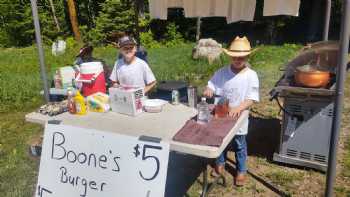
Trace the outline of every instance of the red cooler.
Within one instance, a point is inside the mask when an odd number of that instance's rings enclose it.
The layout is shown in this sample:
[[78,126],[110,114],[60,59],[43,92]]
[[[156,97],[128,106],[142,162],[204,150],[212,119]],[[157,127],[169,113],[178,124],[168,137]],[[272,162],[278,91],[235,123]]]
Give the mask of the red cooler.
[[106,86],[104,73],[103,66],[101,62],[89,62],[87,63],[82,63],[80,66],[80,73],[77,75],[76,82],[81,83],[82,83],[82,92],[85,97],[86,97],[98,92],[106,93]]

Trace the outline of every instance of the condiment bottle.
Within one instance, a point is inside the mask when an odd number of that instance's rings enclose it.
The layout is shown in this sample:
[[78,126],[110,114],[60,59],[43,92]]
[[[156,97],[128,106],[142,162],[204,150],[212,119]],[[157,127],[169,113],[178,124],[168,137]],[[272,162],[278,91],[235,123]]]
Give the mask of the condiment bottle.
[[77,91],[75,97],[74,96],[74,101],[76,109],[76,114],[81,115],[85,115],[87,112],[87,108],[85,102],[85,98],[81,95],[79,91]]
[[70,89],[68,89],[67,93],[68,99],[67,97],[68,102],[68,106],[67,106],[69,113],[74,114],[76,113],[76,107],[74,99],[73,91]]

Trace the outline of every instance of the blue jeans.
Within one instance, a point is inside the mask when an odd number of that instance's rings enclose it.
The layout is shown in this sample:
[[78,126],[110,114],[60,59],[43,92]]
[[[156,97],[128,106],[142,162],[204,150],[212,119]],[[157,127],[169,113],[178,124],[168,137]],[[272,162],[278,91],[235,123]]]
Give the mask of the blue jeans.
[[219,165],[225,165],[225,164],[227,157],[227,151],[231,145],[235,153],[236,163],[236,168],[237,172],[242,173],[246,173],[247,171],[246,163],[247,157],[247,150],[246,135],[236,135],[233,139],[233,140],[223,152],[216,160],[216,164]]

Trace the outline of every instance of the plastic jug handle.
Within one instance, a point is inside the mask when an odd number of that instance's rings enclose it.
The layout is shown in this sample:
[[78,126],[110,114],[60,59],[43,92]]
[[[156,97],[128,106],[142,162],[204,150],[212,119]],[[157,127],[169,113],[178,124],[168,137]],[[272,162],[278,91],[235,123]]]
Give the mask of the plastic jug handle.
[[76,82],[87,83],[91,83],[94,81],[92,80],[88,80],[76,79]]
[[94,74],[92,78],[91,77],[91,81],[95,81],[97,78],[103,71],[101,71],[99,72]]
[[80,77],[80,72],[75,79],[75,82],[82,83],[92,83],[92,80],[87,80],[79,79]]

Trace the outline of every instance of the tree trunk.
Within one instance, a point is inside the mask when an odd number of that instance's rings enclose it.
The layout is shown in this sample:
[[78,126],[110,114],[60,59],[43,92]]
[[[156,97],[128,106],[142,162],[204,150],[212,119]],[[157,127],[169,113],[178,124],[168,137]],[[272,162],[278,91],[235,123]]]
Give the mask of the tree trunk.
[[199,40],[200,40],[201,34],[201,17],[197,17],[196,33],[196,39],[197,45]]
[[49,1],[51,8],[54,20],[55,23],[57,28],[58,32],[61,32],[61,28],[60,27],[59,22],[56,16],[56,13],[54,5],[53,0],[49,0]]
[[75,4],[74,0],[67,0],[69,12],[71,24],[72,26],[72,28],[74,35],[76,41],[81,41],[81,37],[79,29],[78,21],[77,16],[75,5]]
[[306,40],[308,42],[312,42],[319,41],[322,37],[321,36],[322,29],[321,25],[322,19],[323,19],[325,14],[323,10],[323,5],[325,5],[324,1],[320,2],[317,0],[312,0],[314,1],[310,1],[311,7],[311,9],[309,13],[308,27],[307,31]]
[[91,0],[88,0],[87,3],[88,12],[89,20],[89,26],[90,28],[95,27],[95,14],[92,7],[91,8],[92,3],[91,5]]
[[137,43],[138,48],[140,45],[141,47],[140,32],[139,22],[140,8],[140,0],[134,0],[134,5],[135,17],[134,21],[135,19],[135,36]]

